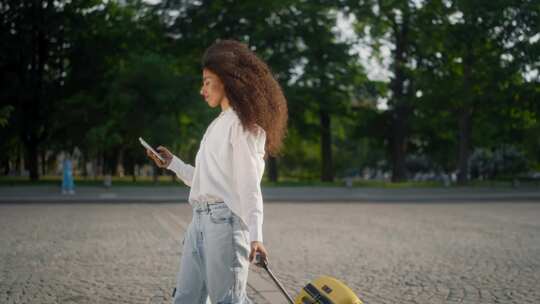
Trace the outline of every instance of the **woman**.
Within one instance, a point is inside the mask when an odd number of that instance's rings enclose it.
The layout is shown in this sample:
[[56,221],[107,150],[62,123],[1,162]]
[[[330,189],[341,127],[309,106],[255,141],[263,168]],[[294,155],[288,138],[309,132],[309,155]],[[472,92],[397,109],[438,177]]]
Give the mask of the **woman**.
[[203,304],[209,300],[214,304],[229,303],[252,303],[246,294],[246,288],[249,266],[257,253],[265,261],[268,254],[263,244],[262,228],[263,220],[263,203],[260,185],[265,166],[264,159],[267,155],[276,155],[280,149],[286,128],[287,116],[286,100],[279,85],[272,75],[270,68],[244,44],[231,40],[216,41],[205,51],[202,61],[203,84],[200,93],[211,108],[220,107],[222,112],[214,119],[205,132],[195,159],[195,167],[186,164],[164,147],[157,148],[165,163],[146,151],[159,167],[170,169],[190,188],[189,200],[193,211],[193,219],[184,235],[183,250],[173,303],[180,304]]

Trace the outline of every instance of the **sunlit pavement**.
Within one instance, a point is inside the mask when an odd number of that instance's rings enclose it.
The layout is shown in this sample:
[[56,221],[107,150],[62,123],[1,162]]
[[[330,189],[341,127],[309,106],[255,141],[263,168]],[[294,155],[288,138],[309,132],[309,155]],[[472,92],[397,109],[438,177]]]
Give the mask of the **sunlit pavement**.
[[[265,203],[264,237],[272,268],[292,295],[296,294],[306,283],[320,275],[328,275],[341,279],[367,303],[540,303],[540,220],[540,204],[529,202],[483,203],[454,202],[418,203],[289,202]],[[43,203],[0,204],[0,303],[169,303],[179,263],[183,233],[191,218],[190,205],[183,203],[91,203]],[[248,292],[254,303],[286,303],[264,272],[254,268],[250,275]]]

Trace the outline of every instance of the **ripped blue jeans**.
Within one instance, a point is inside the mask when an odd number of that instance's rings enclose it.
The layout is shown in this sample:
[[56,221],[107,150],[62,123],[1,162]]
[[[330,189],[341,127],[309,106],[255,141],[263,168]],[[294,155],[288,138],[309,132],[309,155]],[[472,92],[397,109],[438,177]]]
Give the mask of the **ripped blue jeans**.
[[225,203],[210,204],[206,203],[192,203],[193,217],[184,236],[182,256],[177,277],[176,289],[173,293],[173,304],[252,304],[251,300],[247,297],[246,290],[249,268],[249,257],[250,247],[248,230],[243,226],[239,217],[231,211]]

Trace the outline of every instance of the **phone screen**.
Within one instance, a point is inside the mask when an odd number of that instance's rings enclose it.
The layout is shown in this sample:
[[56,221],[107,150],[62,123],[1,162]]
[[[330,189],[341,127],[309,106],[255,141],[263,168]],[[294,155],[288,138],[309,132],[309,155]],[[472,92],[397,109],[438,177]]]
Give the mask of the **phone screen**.
[[165,161],[158,152],[153,149],[149,144],[140,137],[139,136],[139,140],[143,146],[149,150],[159,159],[164,162]]

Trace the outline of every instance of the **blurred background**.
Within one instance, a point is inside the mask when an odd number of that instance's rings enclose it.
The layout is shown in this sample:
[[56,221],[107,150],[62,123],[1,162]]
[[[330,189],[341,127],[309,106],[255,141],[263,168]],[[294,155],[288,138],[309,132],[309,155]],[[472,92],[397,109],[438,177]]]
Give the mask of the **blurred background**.
[[210,121],[219,114],[219,109],[210,109],[199,95],[202,52],[216,39],[231,38],[245,42],[269,64],[285,92],[290,111],[288,132],[282,155],[268,159],[264,179],[265,185],[420,185],[425,186],[512,183],[539,183],[540,170],[540,0],[328,1],[318,0],[200,1],[0,0],[0,184],[60,183],[62,176],[62,160],[72,159],[75,184],[98,184],[110,177],[115,184],[151,183],[179,185],[171,173],[157,168],[150,162],[138,140],[139,135],[155,146],[164,145],[187,162],[193,163],[202,135]]

